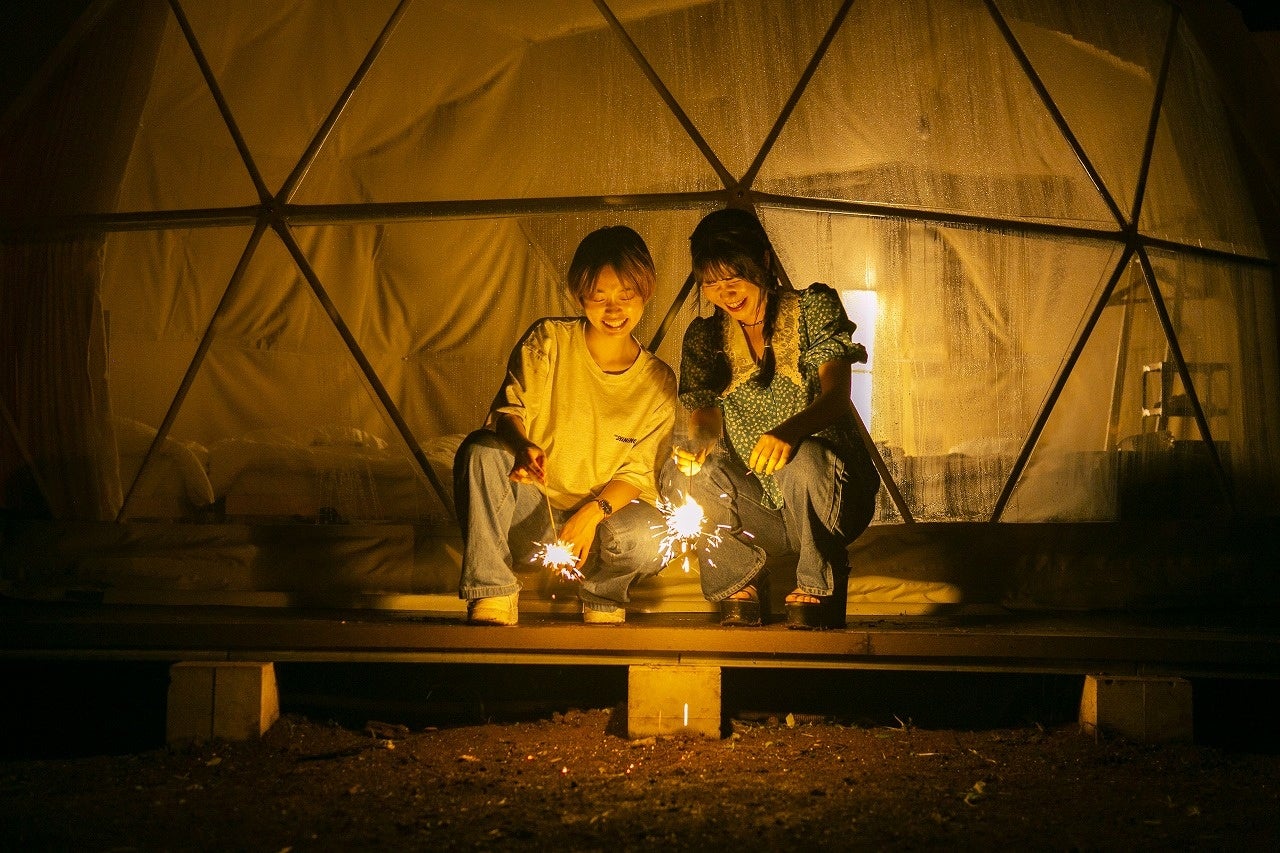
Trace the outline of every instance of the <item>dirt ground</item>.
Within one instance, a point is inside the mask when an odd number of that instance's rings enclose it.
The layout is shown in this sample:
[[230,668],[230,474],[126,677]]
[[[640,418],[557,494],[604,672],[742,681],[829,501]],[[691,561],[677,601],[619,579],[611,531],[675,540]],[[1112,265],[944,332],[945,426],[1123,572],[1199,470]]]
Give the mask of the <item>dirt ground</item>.
[[[1280,749],[1246,736],[1168,746],[1086,736],[1069,716],[1072,680],[928,679],[865,675],[834,679],[787,675],[726,684],[726,737],[626,740],[625,705],[557,707],[589,696],[617,699],[620,685],[613,676],[479,669],[457,676],[391,668],[361,678],[359,691],[329,670],[281,674],[283,715],[260,741],[168,747],[155,741],[154,671],[124,695],[28,720],[25,731],[10,718],[0,770],[0,849],[11,850],[760,850],[940,850],[944,849],[1163,850],[1275,849],[1280,831]],[[1233,711],[1212,718],[1198,710],[1197,728],[1229,733]],[[129,677],[81,671],[81,687]],[[1265,725],[1272,712],[1255,707],[1248,726]],[[40,708],[13,703],[8,710],[24,717]],[[69,739],[77,720],[93,737]],[[35,672],[7,672],[12,685]],[[1001,702],[979,703],[975,696],[998,694]],[[788,704],[822,713],[786,711]],[[67,700],[45,692],[44,703]]]

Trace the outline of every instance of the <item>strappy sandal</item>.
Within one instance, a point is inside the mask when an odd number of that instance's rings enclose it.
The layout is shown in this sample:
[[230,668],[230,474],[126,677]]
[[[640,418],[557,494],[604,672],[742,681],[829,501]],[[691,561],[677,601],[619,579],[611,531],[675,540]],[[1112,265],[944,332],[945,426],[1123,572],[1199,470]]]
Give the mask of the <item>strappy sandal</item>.
[[797,589],[787,595],[785,605],[786,626],[790,629],[810,630],[833,629],[841,629],[846,627],[847,594],[847,576],[836,576],[834,592],[828,596],[815,596]]
[[769,590],[769,576],[762,573],[731,597],[720,601],[719,606],[722,626],[743,627],[753,627],[762,625],[768,614]]

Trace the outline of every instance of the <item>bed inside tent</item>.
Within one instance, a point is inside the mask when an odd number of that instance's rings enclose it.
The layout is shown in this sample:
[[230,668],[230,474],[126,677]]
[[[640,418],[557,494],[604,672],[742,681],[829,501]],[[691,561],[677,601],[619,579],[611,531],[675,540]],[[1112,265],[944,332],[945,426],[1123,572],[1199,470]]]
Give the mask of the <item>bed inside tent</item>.
[[[780,0],[625,0],[325,3],[119,0],[94,4],[2,126],[5,186],[1,317],[12,367],[0,381],[4,528],[0,580],[7,595],[169,603],[329,604],[456,612],[460,554],[451,465],[460,438],[483,422],[514,341],[539,316],[575,314],[562,280],[577,240],[600,225],[627,223],[647,239],[659,278],[641,340],[678,371],[683,328],[705,307],[688,283],[687,236],[703,213],[725,205],[749,205],[761,216],[792,286],[824,281],[838,290],[872,358],[855,369],[852,397],[884,480],[873,525],[851,548],[850,614],[912,614],[988,608],[1118,608],[1275,600],[1275,529],[1280,500],[1274,239],[1275,139],[1224,76],[1224,4],[1029,0],[824,0],[796,10]],[[676,563],[632,592],[636,610],[709,612],[695,573]],[[521,563],[522,609],[572,612],[575,591],[536,565]]]

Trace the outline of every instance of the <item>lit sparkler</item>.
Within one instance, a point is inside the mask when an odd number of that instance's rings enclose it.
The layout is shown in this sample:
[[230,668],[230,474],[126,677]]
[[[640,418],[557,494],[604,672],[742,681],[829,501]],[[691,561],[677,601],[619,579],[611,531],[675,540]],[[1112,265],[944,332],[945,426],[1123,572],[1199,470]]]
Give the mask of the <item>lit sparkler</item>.
[[704,536],[708,545],[715,546],[721,541],[723,524],[709,531],[705,530],[706,518],[703,508],[692,496],[686,496],[682,504],[677,505],[671,501],[660,498],[656,506],[664,516],[665,526],[654,529],[664,531],[659,543],[660,553],[665,564],[678,556],[683,557],[682,568],[687,573],[691,571],[690,553],[694,551],[698,539]]
[[[660,555],[665,565],[678,556],[682,557],[682,569],[686,574],[692,571],[690,556],[694,552],[699,539],[704,538],[708,546],[714,547],[720,543],[722,536],[721,529],[728,529],[728,525],[718,525],[710,531],[705,530],[707,522],[705,512],[699,503],[686,491],[683,502],[679,504],[660,496],[655,506],[664,516],[664,525],[651,528],[662,533],[659,543]],[[692,464],[687,468],[680,467],[688,477],[688,484],[691,485],[695,471]],[[675,456],[677,463],[681,462],[678,450]]]
[[584,576],[576,567],[577,561],[568,544],[557,538],[554,542],[546,543],[534,543],[540,546],[540,550],[532,557],[531,562],[539,562],[544,566],[559,574],[561,578],[567,581],[581,580]]
[[[548,543],[534,543],[540,546],[540,550],[531,558],[531,562],[539,562],[556,573],[565,581],[583,580],[584,576],[577,568],[578,561],[571,548],[570,543],[558,538]],[[551,529],[555,530],[555,520],[551,505],[549,493],[544,489]]]

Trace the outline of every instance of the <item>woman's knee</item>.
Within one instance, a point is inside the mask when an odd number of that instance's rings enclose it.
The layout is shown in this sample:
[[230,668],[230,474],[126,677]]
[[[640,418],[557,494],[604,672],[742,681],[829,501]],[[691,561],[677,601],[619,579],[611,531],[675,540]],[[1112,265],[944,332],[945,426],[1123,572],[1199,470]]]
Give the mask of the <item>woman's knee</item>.
[[480,429],[469,434],[460,445],[455,456],[455,471],[472,470],[487,463],[505,464],[505,458],[513,458],[510,452],[501,442],[493,431],[486,429]]
[[707,458],[699,472],[692,480],[691,485],[695,494],[699,491],[706,497],[714,497],[718,499],[725,495],[733,496],[739,491],[740,485],[748,475],[746,468],[723,452],[717,452]]
[[804,440],[797,446],[793,455],[779,473],[780,480],[784,483],[791,481],[799,481],[805,483],[831,479],[840,461],[832,449],[822,442],[814,440]]
[[655,508],[642,502],[635,502],[625,506],[601,523],[597,531],[597,543],[601,553],[611,561],[623,560],[629,562],[647,563],[655,560],[659,550],[657,532],[662,526],[662,516]]

